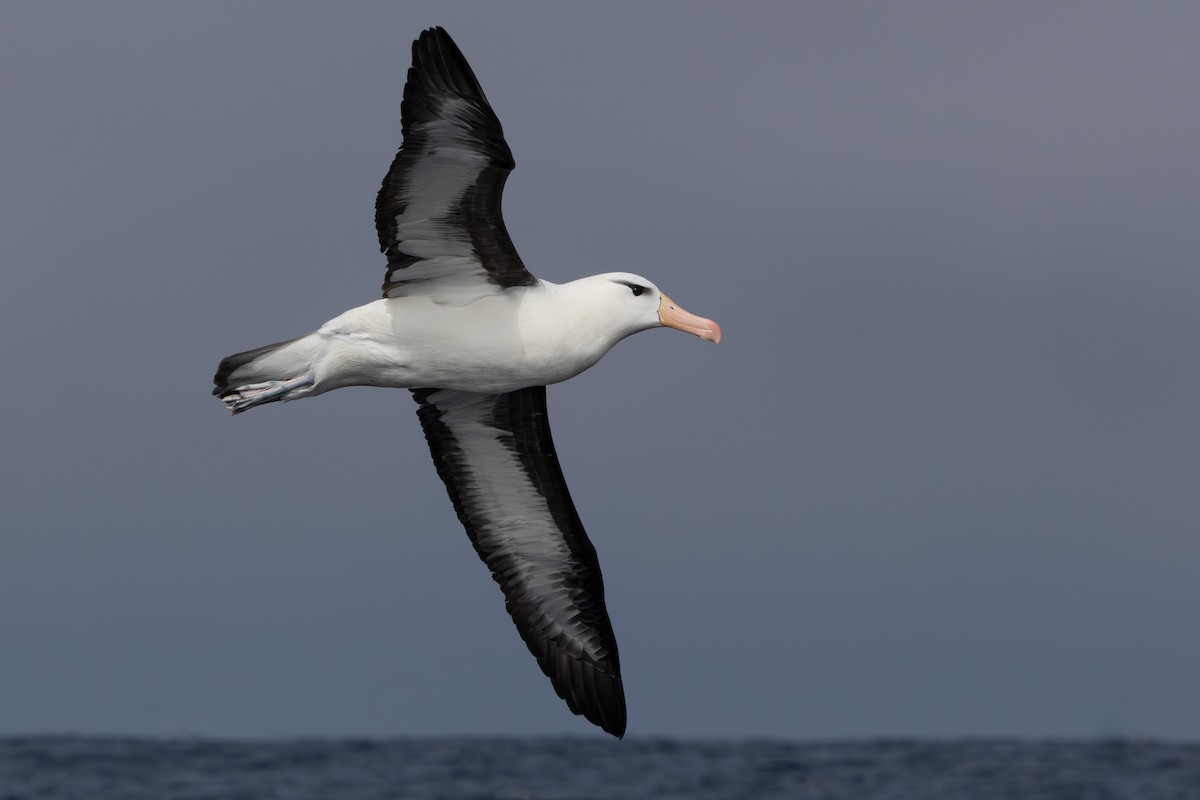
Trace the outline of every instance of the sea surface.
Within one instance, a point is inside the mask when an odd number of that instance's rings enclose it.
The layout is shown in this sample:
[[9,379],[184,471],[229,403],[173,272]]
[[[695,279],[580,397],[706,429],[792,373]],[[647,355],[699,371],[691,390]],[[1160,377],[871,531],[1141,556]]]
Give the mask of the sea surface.
[[0,738],[0,800],[379,800],[462,798],[477,800],[691,799],[702,800],[798,798],[822,800],[1200,800],[1200,745],[1134,740],[1060,741],[992,740],[899,740],[836,742],[613,740],[582,738],[468,738],[361,740],[245,741],[63,737]]

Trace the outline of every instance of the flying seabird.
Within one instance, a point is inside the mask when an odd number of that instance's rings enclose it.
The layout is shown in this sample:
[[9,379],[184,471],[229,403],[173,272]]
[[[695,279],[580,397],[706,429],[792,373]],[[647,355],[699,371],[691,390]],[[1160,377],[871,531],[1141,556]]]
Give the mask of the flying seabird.
[[598,558],[573,504],[554,449],[546,411],[546,385],[566,380],[593,366],[615,343],[637,332],[665,325],[719,343],[722,333],[717,323],[685,311],[645,278],[624,272],[595,275],[559,285],[537,278],[527,270],[510,239],[501,215],[502,187],[515,164],[499,123],[466,59],[441,27],[424,31],[415,42],[402,103],[402,143],[376,199],[376,227],[387,265],[382,298],[344,313],[308,335],[229,356],[219,364],[213,392],[235,414],[265,403],[310,397],[348,385],[410,388],[438,474],[472,543],[506,596],[506,607],[524,641],[570,710],[620,738],[626,729],[626,710],[616,642],[607,612]]

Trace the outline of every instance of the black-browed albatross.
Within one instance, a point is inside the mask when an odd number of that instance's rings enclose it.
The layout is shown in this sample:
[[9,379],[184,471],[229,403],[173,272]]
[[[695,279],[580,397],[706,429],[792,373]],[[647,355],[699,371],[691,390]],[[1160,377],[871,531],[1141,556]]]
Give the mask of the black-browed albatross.
[[443,28],[425,30],[415,42],[402,103],[402,144],[376,199],[376,227],[388,267],[381,299],[343,313],[310,335],[226,357],[215,374],[215,393],[234,414],[261,404],[313,396],[347,385],[410,388],[438,473],[475,548],[504,592],[507,608],[524,641],[570,710],[620,738],[625,733],[626,711],[617,647],[606,608],[598,558],[574,507],[556,457],[546,413],[546,385],[571,378],[595,364],[614,344],[633,333],[665,325],[719,343],[722,331],[715,322],[686,312],[644,278],[624,272],[596,275],[560,285],[540,280],[526,270],[509,237],[501,215],[502,186],[515,164],[500,125],[466,59]]

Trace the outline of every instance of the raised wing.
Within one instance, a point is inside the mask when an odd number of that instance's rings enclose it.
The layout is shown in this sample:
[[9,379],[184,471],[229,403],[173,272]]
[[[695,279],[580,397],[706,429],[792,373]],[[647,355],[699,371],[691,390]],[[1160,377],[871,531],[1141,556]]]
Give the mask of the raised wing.
[[413,63],[408,73],[402,106],[403,142],[376,199],[376,223],[381,249],[388,258],[388,271],[382,288],[385,298],[425,291],[472,293],[536,284],[536,278],[526,270],[509,237],[501,215],[501,198],[505,181],[515,165],[500,124],[464,56],[442,27],[424,31],[413,45]]
[[507,608],[524,641],[569,708],[613,735],[623,736],[626,725],[626,711],[616,643],[605,605],[603,583],[596,552],[586,535],[569,494],[554,449],[546,412],[545,387],[537,386],[497,396],[431,389],[415,390],[418,412],[437,470],[474,547],[504,592]]

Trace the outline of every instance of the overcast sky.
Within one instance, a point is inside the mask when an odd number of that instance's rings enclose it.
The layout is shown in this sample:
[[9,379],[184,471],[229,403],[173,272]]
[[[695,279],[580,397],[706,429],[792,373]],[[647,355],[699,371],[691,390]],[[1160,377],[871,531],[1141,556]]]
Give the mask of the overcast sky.
[[230,418],[208,391],[222,356],[306,332],[377,295],[384,271],[373,228],[373,197],[399,143],[399,103],[413,39],[425,26],[444,25],[462,48],[496,109],[518,163],[504,201],[509,230],[530,270],[558,283],[610,269],[644,273],[688,309],[721,322],[727,339],[718,347],[667,331],[627,339],[592,371],[549,392],[557,450],[601,561],[622,659],[632,736],[1123,735],[1200,738],[1200,313],[1200,6],[1194,3],[462,5],[396,2],[369,4],[6,4],[0,18],[3,425],[0,554],[0,731],[228,735],[590,733],[559,701],[508,621],[501,594],[471,549],[431,465],[408,392],[358,388]]

